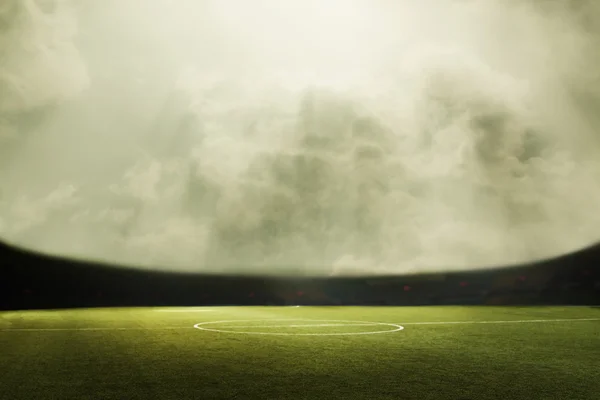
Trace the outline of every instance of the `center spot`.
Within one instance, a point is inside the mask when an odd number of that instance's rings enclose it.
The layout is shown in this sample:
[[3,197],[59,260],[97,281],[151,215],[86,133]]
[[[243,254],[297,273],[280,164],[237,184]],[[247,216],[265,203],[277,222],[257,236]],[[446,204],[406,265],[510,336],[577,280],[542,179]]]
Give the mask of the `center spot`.
[[204,331],[224,333],[259,335],[296,336],[328,336],[351,335],[362,335],[397,332],[405,329],[401,326],[396,324],[379,322],[342,320],[285,319],[256,319],[252,320],[236,320],[214,321],[204,322],[195,324],[194,328]]

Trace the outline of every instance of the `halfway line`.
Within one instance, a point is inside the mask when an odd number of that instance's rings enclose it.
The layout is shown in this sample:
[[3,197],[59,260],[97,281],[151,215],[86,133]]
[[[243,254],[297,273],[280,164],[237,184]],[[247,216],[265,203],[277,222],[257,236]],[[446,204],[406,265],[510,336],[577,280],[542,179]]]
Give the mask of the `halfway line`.
[[222,329],[239,328],[261,328],[259,329],[268,328],[282,328],[305,327],[330,327],[342,326],[340,327],[349,326],[366,326],[387,325],[387,323],[350,323],[346,324],[305,324],[283,325],[240,325],[218,326]]
[[457,324],[496,324],[519,323],[534,323],[555,322],[596,321],[600,321],[600,318],[582,318],[580,319],[552,319],[518,320],[508,320],[486,321],[448,321],[426,322],[410,322],[400,323],[403,325],[434,325]]
[[159,309],[157,310],[152,310],[155,312],[160,312],[179,313],[186,313],[205,312],[215,312],[215,310],[209,309],[192,309],[188,310],[172,309]]
[[[486,321],[447,321],[419,322],[400,322],[399,325],[434,325],[457,324],[494,324],[517,323],[532,323],[555,322],[580,321],[600,321],[600,318],[587,318],[583,319],[548,319],[526,320],[508,320]],[[337,326],[341,327],[348,326],[374,326],[388,324],[381,322],[364,322],[366,323],[330,324],[304,324],[282,325],[238,325],[220,326],[218,327],[224,329],[239,328],[285,328],[308,327],[333,327]]]
[[[86,328],[6,328],[0,329],[0,332],[42,332],[65,331],[119,331],[152,330],[180,330],[193,329],[193,326],[184,326],[176,327],[118,327],[114,328],[110,327]],[[479,321],[443,321],[421,322],[406,322],[398,323],[401,325],[440,325],[463,324],[499,324],[522,323],[537,323],[568,322],[600,321],[600,318],[581,318],[579,319],[549,319],[515,320]],[[383,325],[388,323],[380,323],[365,321],[365,324],[316,324],[311,326],[364,326]],[[275,326],[262,326],[256,325],[251,328],[260,328],[277,327]],[[283,325],[282,327],[290,327],[293,325]],[[309,326],[307,325],[297,325],[297,327]],[[232,326],[241,328],[243,326]]]
[[0,332],[26,332],[30,331],[33,332],[56,331],[122,331],[145,330],[177,330],[190,329],[193,327],[185,326],[178,327],[120,327],[78,328],[16,328],[0,329]]

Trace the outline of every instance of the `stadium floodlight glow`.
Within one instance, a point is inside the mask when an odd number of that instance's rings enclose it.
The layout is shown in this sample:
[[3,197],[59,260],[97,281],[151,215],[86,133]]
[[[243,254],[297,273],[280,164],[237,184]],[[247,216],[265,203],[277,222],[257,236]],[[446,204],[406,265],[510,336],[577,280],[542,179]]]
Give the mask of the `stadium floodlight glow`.
[[[484,268],[555,256],[591,244],[599,237],[600,216],[595,212],[600,191],[600,166],[595,132],[600,124],[587,105],[600,100],[597,35],[579,23],[574,11],[492,0],[488,2],[356,0],[147,0],[37,1],[4,0],[0,6],[0,174],[0,238],[39,251],[144,268],[190,272],[261,273],[306,275],[397,274]],[[583,7],[590,16],[598,12],[599,2],[589,2]]]

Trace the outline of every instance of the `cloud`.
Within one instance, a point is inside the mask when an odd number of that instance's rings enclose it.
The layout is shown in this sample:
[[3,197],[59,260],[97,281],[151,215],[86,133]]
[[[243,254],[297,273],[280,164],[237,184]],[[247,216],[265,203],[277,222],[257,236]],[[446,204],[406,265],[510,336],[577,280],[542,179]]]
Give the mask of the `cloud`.
[[111,1],[78,3],[30,0],[7,2],[0,10],[0,86],[0,143],[4,167],[1,171],[1,233],[8,240],[49,252],[168,270],[286,273],[301,270],[322,274],[377,273],[410,273],[436,270],[480,268],[550,257],[593,243],[600,233],[594,212],[600,191],[596,105],[600,105],[597,65],[598,26],[586,18],[598,5],[582,2],[574,9],[535,3],[428,1],[423,2],[339,1],[334,13],[320,2],[297,2],[293,14],[266,0],[252,7],[223,8],[218,1],[181,1],[176,8],[167,2]]

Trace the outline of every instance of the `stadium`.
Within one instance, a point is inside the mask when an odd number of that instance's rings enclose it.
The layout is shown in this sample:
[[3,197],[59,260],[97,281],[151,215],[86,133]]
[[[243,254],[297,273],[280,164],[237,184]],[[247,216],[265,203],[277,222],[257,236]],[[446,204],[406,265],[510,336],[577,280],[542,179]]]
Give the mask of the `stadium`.
[[600,161],[600,58],[599,1],[587,0],[561,2],[326,0],[0,0],[0,400],[93,399],[528,399],[592,400],[600,398]]
[[600,389],[598,347],[600,328],[600,254],[597,248],[535,265],[484,272],[401,278],[294,278],[210,276],[192,276],[117,269],[38,256],[4,247],[1,260],[0,332],[2,372],[1,399],[101,398],[106,399],[278,398],[285,399],[341,398],[360,399],[525,399],[534,398],[595,399]]

